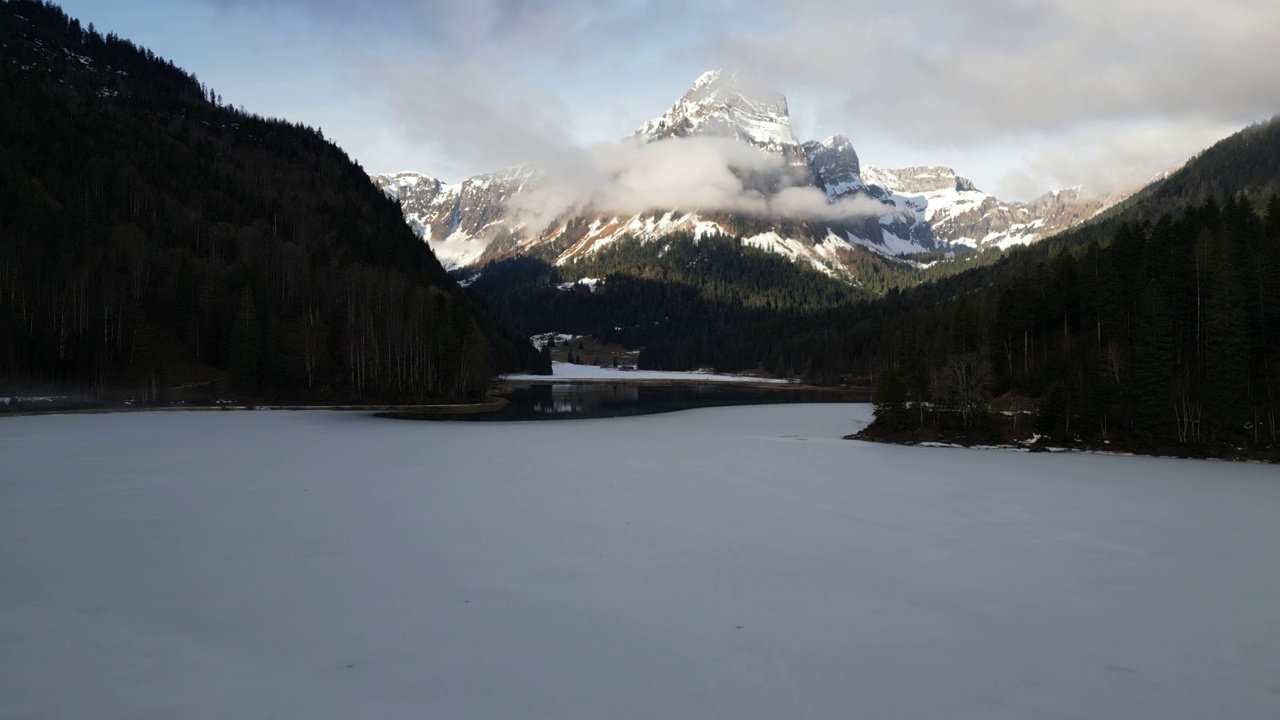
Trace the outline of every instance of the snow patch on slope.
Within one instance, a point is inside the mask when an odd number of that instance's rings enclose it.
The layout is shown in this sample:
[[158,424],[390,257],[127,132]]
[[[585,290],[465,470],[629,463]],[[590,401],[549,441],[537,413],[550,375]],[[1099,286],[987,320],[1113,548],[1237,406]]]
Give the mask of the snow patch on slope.
[[456,231],[449,236],[439,241],[430,241],[429,236],[424,238],[442,265],[447,270],[457,269],[468,266],[480,257],[488,247],[489,242],[460,231]]
[[583,238],[561,254],[555,261],[554,265],[564,265],[598,252],[625,238],[635,239],[644,242],[654,241],[679,232],[689,232],[695,241],[709,235],[725,234],[724,228],[714,222],[705,220],[691,212],[677,216],[674,210],[656,217],[652,214],[636,214],[624,220],[616,217],[606,220],[596,219],[588,228],[588,232]]

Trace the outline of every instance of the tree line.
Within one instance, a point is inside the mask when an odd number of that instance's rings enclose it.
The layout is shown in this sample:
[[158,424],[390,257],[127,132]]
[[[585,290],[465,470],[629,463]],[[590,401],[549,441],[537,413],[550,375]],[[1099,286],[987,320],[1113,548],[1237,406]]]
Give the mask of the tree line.
[[1274,194],[1261,212],[1242,194],[1221,205],[1212,198],[1178,216],[1121,224],[1110,241],[1062,250],[1027,269],[946,301],[904,309],[885,326],[891,339],[876,388],[882,423],[899,427],[947,421],[947,414],[924,412],[924,408],[945,410],[953,422],[977,423],[993,396],[1029,398],[1020,406],[1034,410],[1038,431],[1060,442],[1120,441],[1156,448],[1275,448],[1280,432],[1280,201]]
[[[792,327],[805,325],[811,317],[873,296],[870,291],[811,269],[801,269],[784,257],[742,244],[739,238],[715,235],[696,240],[689,234],[675,234],[654,242],[622,241],[572,264],[556,267],[536,258],[520,257],[491,263],[479,269],[479,277],[469,286],[528,333],[561,332],[594,336],[603,342],[642,348],[638,363],[645,369],[685,369],[713,366],[725,371],[761,368],[783,375],[802,374],[811,363],[806,350],[788,342]],[[575,281],[588,277],[604,280],[593,289]]]
[[359,166],[315,129],[245,113],[220,104],[217,94],[183,71],[124,40],[83,28],[51,3],[11,0],[0,7],[0,29],[8,56],[0,69],[0,377],[9,386],[58,387],[93,398],[123,389],[153,399],[176,387],[209,385],[220,392],[272,399],[406,399],[474,397],[484,392],[494,370],[534,369],[538,353],[515,330],[458,287],[404,222],[398,205],[376,189]]

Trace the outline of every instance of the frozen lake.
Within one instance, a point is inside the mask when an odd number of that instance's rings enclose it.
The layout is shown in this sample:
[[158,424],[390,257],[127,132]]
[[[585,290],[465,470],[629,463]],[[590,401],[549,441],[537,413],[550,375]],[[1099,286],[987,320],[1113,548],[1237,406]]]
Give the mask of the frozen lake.
[[869,406],[824,404],[716,408],[619,419],[515,423],[425,423],[332,412],[177,412],[0,419],[0,718],[1144,718],[1280,718],[1280,470],[1272,466],[1118,457],[906,448],[840,440],[868,419]]

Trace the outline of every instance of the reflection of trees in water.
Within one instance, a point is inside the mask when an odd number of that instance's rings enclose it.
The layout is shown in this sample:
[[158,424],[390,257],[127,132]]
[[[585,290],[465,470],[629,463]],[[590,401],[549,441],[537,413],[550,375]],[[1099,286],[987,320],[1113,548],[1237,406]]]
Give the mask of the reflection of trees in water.
[[627,405],[638,405],[640,401],[640,388],[635,386],[611,385],[591,386],[569,385],[536,385],[531,387],[533,396],[531,406],[535,413],[551,415],[562,414],[595,414],[606,408]]
[[[866,402],[867,398],[840,391],[765,389],[716,385],[647,386],[599,384],[559,385],[536,384],[519,387],[507,397],[511,403],[500,416],[507,419],[550,417],[604,417],[662,412],[700,407],[805,402]],[[495,415],[489,419],[502,419]]]
[[445,416],[438,413],[395,412],[379,413],[379,416],[426,420],[512,421],[602,418],[652,414],[707,407],[766,404],[829,402],[870,403],[870,393],[864,391],[772,388],[768,389],[718,385],[641,386],[634,385],[590,384],[568,385],[530,384],[515,386],[506,396],[507,404],[499,409],[470,413],[451,413]]

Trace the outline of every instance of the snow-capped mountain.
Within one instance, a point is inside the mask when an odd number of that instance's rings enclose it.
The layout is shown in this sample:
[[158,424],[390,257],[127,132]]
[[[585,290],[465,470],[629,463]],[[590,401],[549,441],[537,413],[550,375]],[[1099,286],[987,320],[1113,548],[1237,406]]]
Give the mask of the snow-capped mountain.
[[644,124],[631,137],[647,142],[674,138],[707,137],[733,138],[751,145],[767,153],[782,155],[788,166],[804,172],[808,165],[807,153],[793,135],[786,97],[777,91],[753,82],[731,69],[708,71],[698,78],[689,90],[663,115]]
[[452,186],[417,172],[372,176],[385,192],[401,201],[406,217],[447,267],[458,268],[515,255],[534,254],[561,265],[627,239],[651,241],[681,231],[697,236],[720,233],[742,237],[745,244],[776,252],[832,276],[849,276],[848,259],[863,250],[890,256],[962,246],[977,248],[1031,241],[1098,211],[1099,207],[1073,204],[1078,197],[1059,194],[1026,204],[1004,202],[979,191],[948,168],[864,169],[849,139],[838,135],[821,142],[799,142],[794,135],[785,96],[730,69],[705,72],[668,111],[638,128],[627,141],[644,144],[714,138],[750,145],[772,161],[771,172],[729,167],[746,192],[775,208],[771,201],[789,194],[819,191],[832,211],[816,208],[750,213],[722,208],[653,207],[639,213],[602,212],[586,199],[552,222],[530,223],[518,211],[521,198],[534,205],[543,176],[524,167],[478,176]]
[[417,173],[409,172],[372,176],[374,183],[390,196],[400,201],[407,221],[431,247],[445,268],[464,267],[476,261],[494,240],[517,229],[509,226],[511,221],[510,206],[513,197],[534,187],[537,174],[523,167],[477,176],[456,184],[445,184],[441,180]]
[[1032,243],[1088,220],[1120,199],[1112,196],[1089,196],[1077,188],[1050,192],[1029,202],[1004,201],[976,188],[972,181],[943,166],[924,166],[897,169],[865,168],[862,179],[874,188],[883,189],[899,206],[916,208],[922,221],[928,224],[939,241],[955,246],[982,250],[994,247],[1004,248]]

